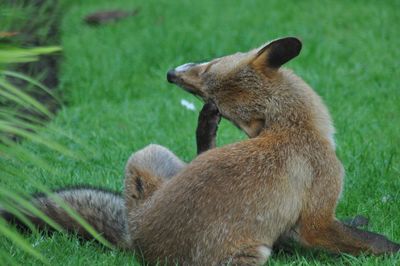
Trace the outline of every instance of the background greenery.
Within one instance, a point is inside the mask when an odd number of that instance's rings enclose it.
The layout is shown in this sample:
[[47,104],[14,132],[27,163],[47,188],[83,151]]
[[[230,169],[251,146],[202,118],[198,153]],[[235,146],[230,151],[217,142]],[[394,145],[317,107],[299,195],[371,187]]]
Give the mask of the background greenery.
[[[121,191],[124,165],[131,152],[151,143],[165,145],[187,161],[195,156],[194,133],[198,113],[185,109],[180,103],[181,99],[193,101],[198,111],[202,105],[194,97],[167,83],[164,77],[168,69],[189,61],[199,61],[239,51],[245,51],[277,37],[291,35],[300,36],[304,44],[302,54],[288,65],[307,81],[324,99],[331,111],[337,130],[337,151],[345,166],[347,173],[343,195],[338,208],[338,217],[346,217],[361,213],[371,219],[370,230],[378,231],[400,242],[400,135],[399,46],[398,27],[400,2],[396,1],[293,1],[211,1],[170,1],[90,0],[80,1],[65,1],[61,30],[63,51],[60,86],[66,105],[39,135],[43,138],[60,143],[75,153],[82,154],[86,160],[78,160],[48,149],[28,140],[20,144],[53,166],[50,172],[30,163],[0,158],[0,164],[13,165],[23,174],[52,188],[68,185],[85,183]],[[36,234],[25,236],[29,243],[54,265],[89,265],[136,264],[131,254],[115,250],[108,250],[93,242],[82,243],[72,236],[59,233],[51,236]],[[394,265],[400,262],[400,256],[374,257],[369,256],[354,258],[348,255],[334,256],[321,252],[299,249],[291,255],[277,254],[270,259],[270,265],[308,265],[337,264]],[[132,9],[140,7],[139,15],[105,26],[91,27],[84,24],[81,19],[90,12],[113,8]],[[13,263],[41,265],[0,235],[0,250],[11,257]],[[1,188],[32,192],[37,190],[28,179],[16,179],[9,175],[1,175]],[[219,145],[234,142],[244,138],[243,134],[224,120],[219,131]]]

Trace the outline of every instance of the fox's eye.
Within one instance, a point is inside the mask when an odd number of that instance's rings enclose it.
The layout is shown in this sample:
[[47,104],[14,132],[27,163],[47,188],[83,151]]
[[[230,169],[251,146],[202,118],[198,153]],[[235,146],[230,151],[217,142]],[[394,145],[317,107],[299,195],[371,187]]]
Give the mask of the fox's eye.
[[202,64],[206,65],[204,69],[200,72],[200,75],[202,75],[208,72],[209,72],[209,69],[210,71],[212,65],[216,64],[219,60],[212,60],[214,61],[202,63],[201,65],[204,65]]
[[208,72],[211,66],[209,63],[199,74],[200,74],[200,76]]

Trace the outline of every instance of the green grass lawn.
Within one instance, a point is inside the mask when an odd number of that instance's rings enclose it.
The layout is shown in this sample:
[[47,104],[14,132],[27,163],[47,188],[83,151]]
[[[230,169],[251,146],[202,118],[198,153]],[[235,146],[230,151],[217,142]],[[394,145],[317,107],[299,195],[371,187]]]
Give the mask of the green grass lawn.
[[[55,168],[51,174],[33,165],[0,160],[4,164],[12,163],[32,178],[52,188],[84,183],[121,191],[123,184],[123,170],[125,162],[132,152],[151,143],[157,143],[168,147],[185,160],[190,161],[195,155],[195,141],[194,134],[197,122],[197,112],[203,103],[167,82],[165,77],[167,70],[188,61],[199,61],[239,51],[245,51],[277,37],[292,35],[299,36],[303,42],[302,54],[287,66],[292,68],[322,96],[331,111],[337,130],[337,152],[347,171],[344,190],[337,212],[338,218],[361,214],[370,218],[369,230],[380,232],[400,242],[400,72],[399,1],[293,1],[272,0],[268,1],[178,1],[84,0],[66,4],[61,28],[63,55],[59,87],[67,104],[40,134],[49,139],[59,141],[75,152],[84,154],[85,160],[72,159],[28,142],[22,143],[40,157],[47,160]],[[133,254],[104,248],[98,244],[90,242],[82,243],[74,237],[58,233],[49,237],[41,235],[27,236],[27,240],[54,265],[136,265]],[[292,254],[274,254],[270,260],[269,265],[400,265],[400,255],[382,257],[364,256],[356,258],[347,255],[333,256],[321,251],[311,251],[299,248]],[[90,27],[82,23],[82,19],[87,13],[112,7],[127,9],[141,8],[139,15],[106,26]],[[0,249],[9,254],[20,264],[41,265],[0,235]],[[219,131],[218,144],[222,145],[244,139],[244,135],[224,120]],[[18,182],[14,179],[1,177],[1,187],[35,192],[30,182]],[[197,111],[186,110],[180,103],[181,99],[194,102]],[[54,128],[75,137],[71,139],[54,133]]]

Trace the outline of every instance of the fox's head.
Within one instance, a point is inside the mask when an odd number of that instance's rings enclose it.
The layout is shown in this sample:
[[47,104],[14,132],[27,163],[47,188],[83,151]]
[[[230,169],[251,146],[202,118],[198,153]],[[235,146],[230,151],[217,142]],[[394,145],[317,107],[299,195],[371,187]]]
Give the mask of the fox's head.
[[293,37],[286,37],[268,43],[259,48],[250,51],[246,53],[237,53],[202,63],[187,63],[169,71],[167,75],[168,81],[177,85],[206,101],[213,101],[222,115],[239,127],[250,137],[255,137],[265,128],[277,121],[282,119],[295,120],[303,112],[302,108],[306,104],[303,100],[314,93],[310,89],[304,89],[307,85],[288,70],[281,69],[281,66],[298,55],[302,47],[301,41]]

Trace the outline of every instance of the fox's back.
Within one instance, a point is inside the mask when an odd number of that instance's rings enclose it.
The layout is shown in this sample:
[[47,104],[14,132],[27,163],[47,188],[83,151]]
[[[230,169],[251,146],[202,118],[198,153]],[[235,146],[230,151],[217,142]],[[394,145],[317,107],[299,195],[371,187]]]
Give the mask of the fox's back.
[[[228,256],[230,251],[240,246],[243,236],[259,239],[263,243],[267,243],[271,246],[283,231],[293,226],[301,209],[301,189],[311,180],[304,180],[305,176],[311,177],[310,173],[303,173],[296,177],[299,173],[291,172],[292,162],[288,163],[288,156],[295,156],[295,148],[288,134],[275,134],[272,136],[248,140],[212,150],[200,156],[195,160],[181,173],[170,181],[154,195],[138,214],[137,228],[134,228],[134,241],[144,252],[145,258],[150,260],[164,257],[179,258],[180,263],[203,265],[209,263],[217,257],[221,260]],[[289,198],[284,195],[298,195]],[[303,167],[301,171],[306,171],[307,167]]]

